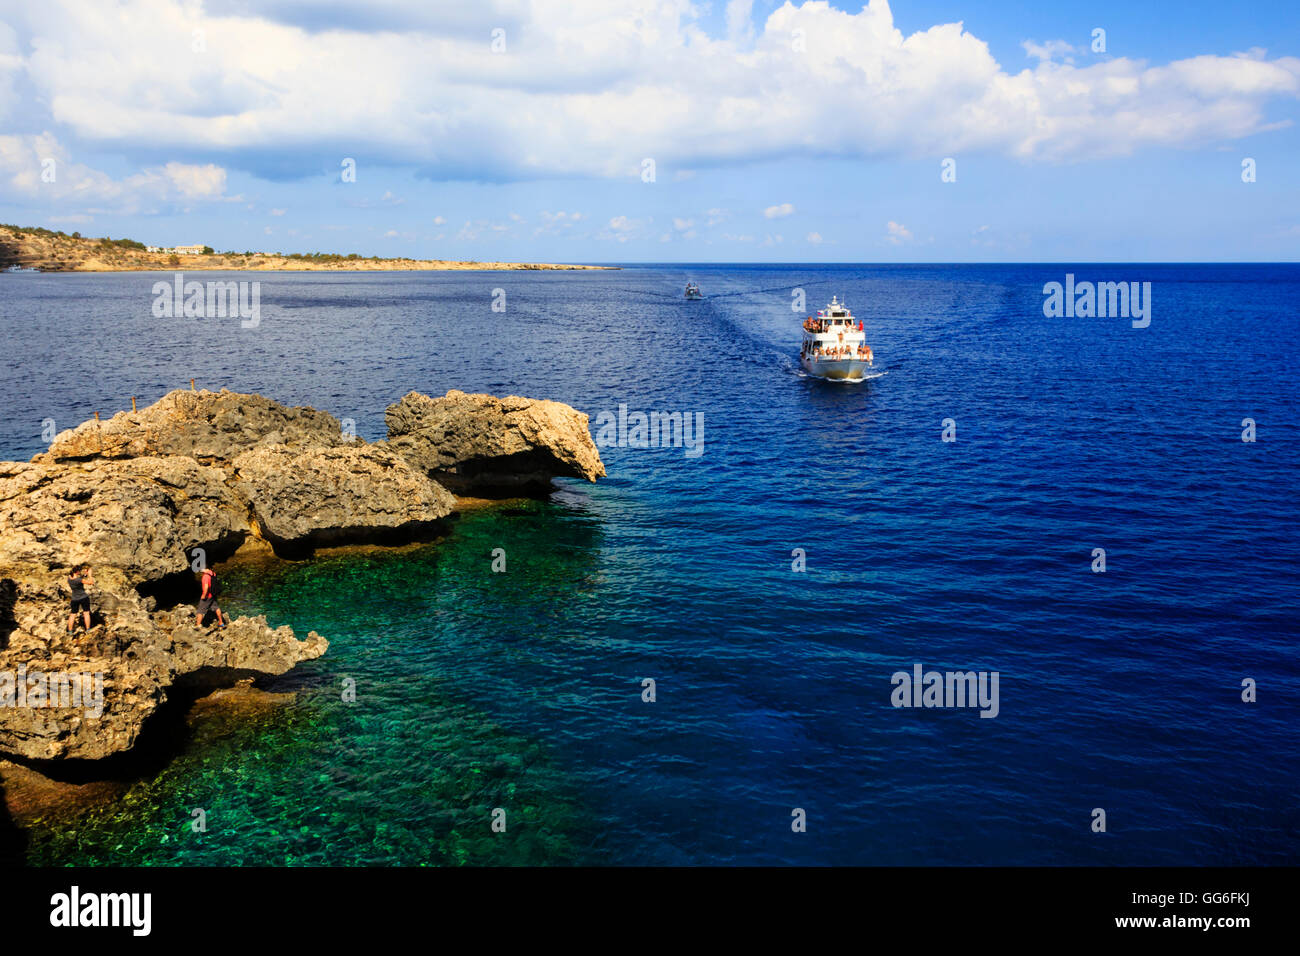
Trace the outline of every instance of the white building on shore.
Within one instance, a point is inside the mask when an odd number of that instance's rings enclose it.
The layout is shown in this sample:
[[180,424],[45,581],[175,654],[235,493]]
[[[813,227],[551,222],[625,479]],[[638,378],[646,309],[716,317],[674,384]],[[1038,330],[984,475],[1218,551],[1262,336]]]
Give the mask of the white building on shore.
[[183,246],[167,247],[146,246],[146,251],[152,253],[187,255],[192,255],[203,254],[205,246],[201,245],[187,245]]

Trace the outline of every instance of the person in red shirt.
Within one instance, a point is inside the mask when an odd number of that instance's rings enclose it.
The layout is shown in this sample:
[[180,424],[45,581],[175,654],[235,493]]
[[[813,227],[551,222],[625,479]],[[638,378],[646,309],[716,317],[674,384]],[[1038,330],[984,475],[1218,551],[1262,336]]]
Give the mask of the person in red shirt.
[[219,606],[216,602],[217,594],[220,588],[215,571],[210,568],[205,568],[201,575],[201,593],[196,616],[196,627],[202,627],[204,619],[209,610],[215,611],[216,616],[219,627],[224,628],[227,623]]

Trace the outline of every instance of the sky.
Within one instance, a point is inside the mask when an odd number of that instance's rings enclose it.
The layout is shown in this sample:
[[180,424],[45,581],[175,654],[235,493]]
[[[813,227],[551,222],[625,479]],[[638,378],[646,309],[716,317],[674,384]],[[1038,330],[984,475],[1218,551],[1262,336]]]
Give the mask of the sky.
[[1294,261],[1300,254],[1300,7],[1292,0],[1245,3],[1013,2],[954,0],[777,3],[772,0],[515,0],[359,2],[352,0],[0,0],[0,221],[166,245],[202,243],[224,251],[334,252],[425,258],[565,262]]

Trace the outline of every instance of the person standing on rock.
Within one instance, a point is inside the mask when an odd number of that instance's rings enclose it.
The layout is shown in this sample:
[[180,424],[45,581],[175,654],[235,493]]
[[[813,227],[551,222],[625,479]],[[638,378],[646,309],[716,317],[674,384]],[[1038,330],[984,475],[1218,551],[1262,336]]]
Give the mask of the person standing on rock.
[[220,587],[215,571],[211,568],[205,568],[201,575],[201,593],[196,616],[196,627],[203,627],[203,621],[209,610],[215,611],[219,627],[225,628],[227,623],[216,600]]
[[67,627],[68,634],[73,634],[78,611],[82,616],[85,630],[89,631],[91,627],[91,619],[89,597],[85,590],[86,586],[94,586],[93,576],[88,566],[83,565],[72,568],[67,580],[71,593],[71,611]]

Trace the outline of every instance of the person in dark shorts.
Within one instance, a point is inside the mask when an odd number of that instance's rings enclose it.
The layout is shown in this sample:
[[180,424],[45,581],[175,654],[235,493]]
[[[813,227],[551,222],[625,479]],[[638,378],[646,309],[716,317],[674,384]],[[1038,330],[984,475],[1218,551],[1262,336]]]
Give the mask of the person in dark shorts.
[[205,568],[201,575],[201,593],[196,616],[196,627],[202,627],[204,619],[210,610],[215,612],[219,627],[224,628],[227,623],[217,602],[217,597],[220,587],[215,571],[210,568]]
[[71,611],[67,627],[68,634],[73,633],[78,612],[81,614],[86,632],[91,629],[90,601],[85,587],[95,585],[89,566],[81,565],[73,568],[68,576],[67,581],[71,594]]

